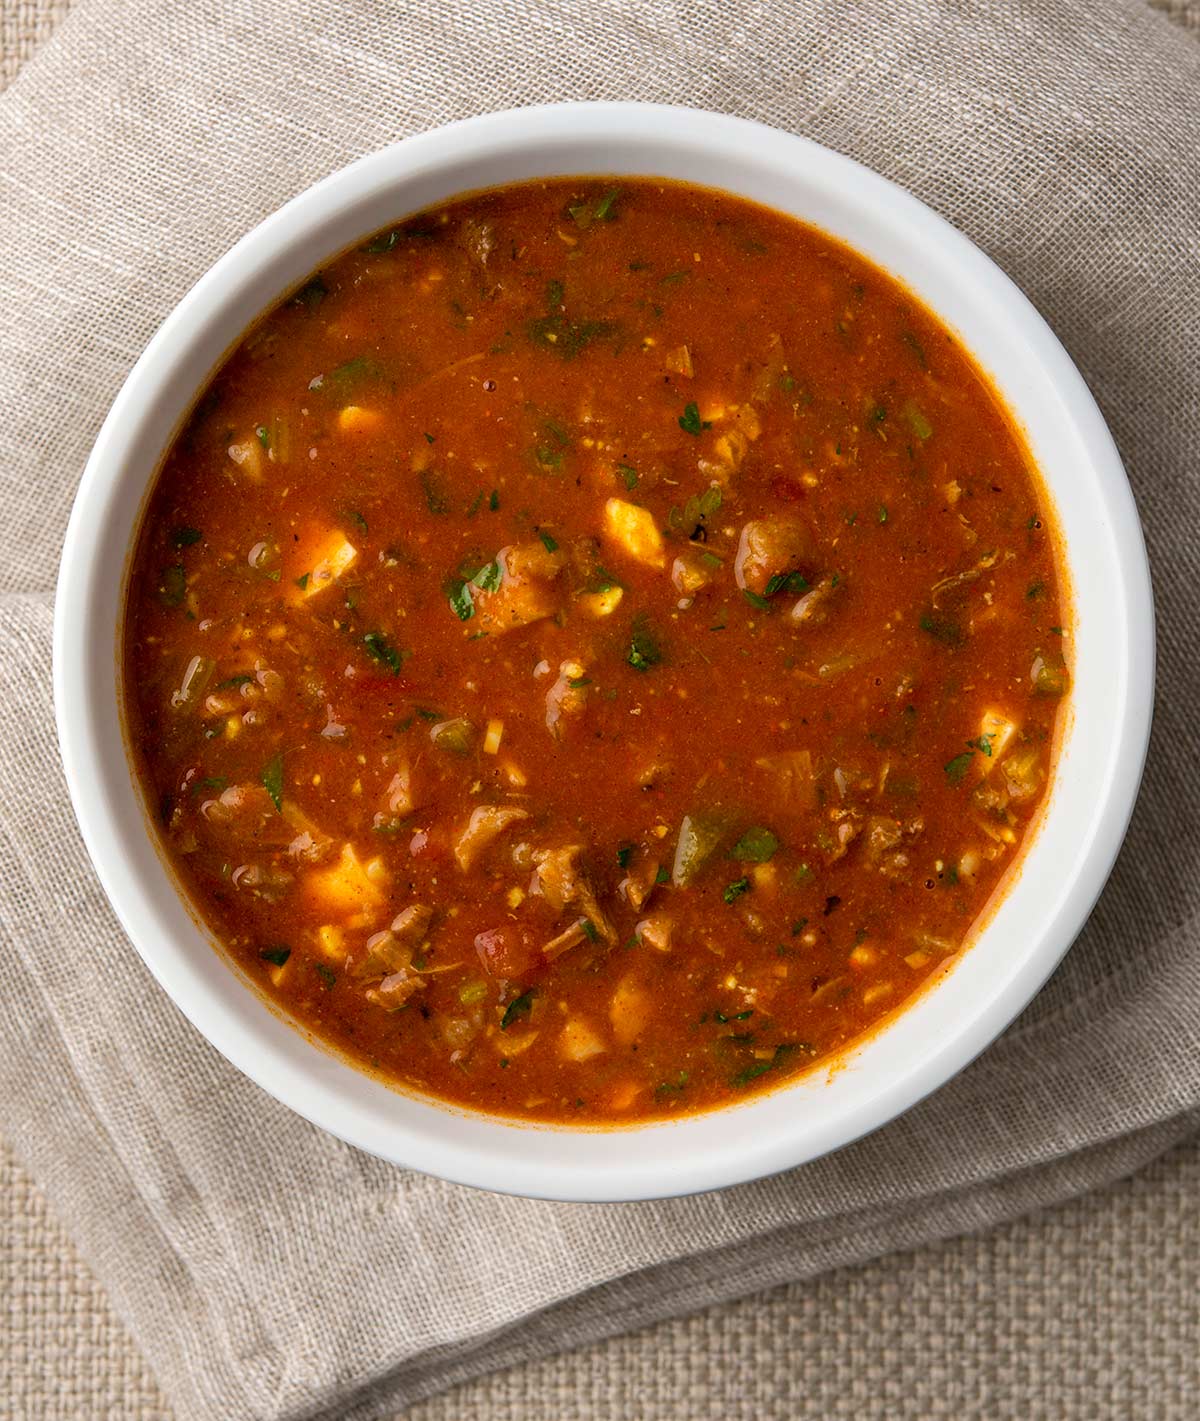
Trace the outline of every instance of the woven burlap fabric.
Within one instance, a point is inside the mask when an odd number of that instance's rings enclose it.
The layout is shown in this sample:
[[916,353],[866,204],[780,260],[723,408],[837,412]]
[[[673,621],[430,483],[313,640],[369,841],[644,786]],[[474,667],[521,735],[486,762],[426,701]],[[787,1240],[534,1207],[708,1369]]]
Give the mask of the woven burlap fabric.
[[[827,1274],[540,1362],[532,1362],[461,1385],[407,1411],[405,1421],[898,1421],[1194,1421],[1200,1382],[1200,1148],[1194,1143],[1164,1156],[1125,1182],[989,1232]],[[27,1178],[0,1154],[0,1192],[11,1189],[8,1247],[0,1254],[0,1335],[6,1339],[0,1415],[22,1421],[167,1421],[166,1401]]]
[[[1197,56],[1137,5],[972,11],[874,5],[847,9],[522,6],[284,11],[275,7],[84,3],[0,103],[0,228],[7,260],[0,278],[0,576],[10,590],[0,611],[2,912],[9,980],[0,1015],[5,1051],[0,1120],[74,1232],[184,1414],[370,1416],[471,1373],[862,1256],[975,1227],[1128,1171],[1195,1124],[1198,1078],[1191,669],[1197,428]],[[1066,967],[1018,1028],[959,1081],[889,1131],[809,1170],[713,1199],[595,1211],[496,1200],[391,1171],[315,1134],[231,1073],[161,999],[113,926],[65,813],[48,718],[48,597],[58,538],[84,451],[133,354],[187,283],[253,218],[345,157],[409,130],[475,109],[543,98],[632,96],[705,102],[808,132],[904,180],[994,252],[1049,314],[1101,396],[1135,479],[1158,566],[1166,690],[1147,792],[1116,882]]]

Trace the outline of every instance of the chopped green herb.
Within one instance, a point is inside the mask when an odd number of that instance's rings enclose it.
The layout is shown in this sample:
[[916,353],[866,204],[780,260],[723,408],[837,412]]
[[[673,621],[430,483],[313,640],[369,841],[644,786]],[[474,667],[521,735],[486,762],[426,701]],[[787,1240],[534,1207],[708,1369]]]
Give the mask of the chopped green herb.
[[547,532],[543,530],[539,530],[539,537],[547,551],[552,553],[558,550],[558,544],[554,538]]
[[964,780],[974,754],[974,750],[968,750],[956,756],[944,765],[944,771],[950,784],[956,786],[961,784]]
[[678,419],[679,427],[691,435],[698,437],[703,430],[711,427],[711,422],[701,420],[697,403],[692,401],[685,405],[684,413]]
[[291,949],[283,944],[264,949],[259,952],[260,958],[275,966],[281,967],[285,965],[291,956]]
[[454,578],[447,585],[446,591],[451,608],[460,620],[467,621],[474,615],[474,607],[470,583],[458,578]]
[[400,229],[391,229],[385,233],[381,233],[362,246],[361,251],[371,254],[380,254],[392,251],[399,241],[401,236]]
[[306,590],[311,576],[311,572],[305,572],[299,577],[295,579],[295,585],[302,590]]
[[502,578],[502,569],[498,560],[493,560],[480,569],[471,580],[475,586],[484,591],[493,592],[499,588]]
[[255,430],[256,436],[263,448],[269,448],[270,444],[270,432],[267,426],[263,425],[258,425]]
[[281,811],[283,792],[283,756],[281,751],[276,753],[263,769],[261,776],[261,782],[272,801],[277,811]]
[[911,401],[907,401],[904,407],[904,413],[915,435],[922,441],[928,440],[933,432],[932,426],[917,405]]
[[375,660],[388,667],[395,676],[399,676],[404,660],[412,653],[393,647],[382,632],[372,631],[363,635],[363,644],[369,655]]
[[886,505],[880,504],[877,513],[877,520],[879,524],[887,524],[889,515]]
[[791,936],[799,936],[807,926],[809,920],[805,917],[797,920],[791,925]]
[[639,476],[636,468],[620,462],[617,466],[617,472],[628,491],[632,491],[638,486]]
[[292,299],[292,304],[305,306],[310,312],[317,308],[328,293],[328,287],[319,275],[313,278],[300,289]]
[[748,828],[731,851],[731,857],[744,862],[764,863],[770,860],[779,848],[779,841],[772,831],[762,826],[753,826]]
[[494,512],[498,510],[500,506],[498,490],[493,489],[489,495],[488,504],[490,510]]
[[355,526],[361,534],[365,536],[368,532],[368,526],[367,521],[364,516],[358,509],[348,508],[344,512],[345,518]]
[[164,569],[159,582],[158,595],[162,604],[168,607],[178,606],[183,602],[186,595],[186,573],[182,564],[175,564]]
[[803,883],[809,881],[815,877],[814,872],[806,862],[802,862],[797,867],[794,874],[795,880],[799,883]]
[[475,496],[471,503],[468,507],[466,515],[469,518],[473,518],[478,511],[482,503],[484,495],[481,489]]
[[506,1030],[521,1017],[530,1013],[536,989],[531,988],[520,995],[507,1005],[500,1022],[500,1030]]
[[369,356],[356,356],[338,366],[309,386],[320,389],[331,388],[340,394],[344,395],[357,386],[371,382],[379,382],[385,380],[385,373],[379,363]]
[[747,1084],[777,1067],[790,1054],[798,1048],[794,1043],[781,1043],[776,1048],[773,1056],[765,1060],[757,1060],[732,1077],[731,1085],[742,1086]]
[[992,742],[994,738],[994,733],[981,735],[976,741],[968,742],[968,745],[976,749],[986,757],[991,758],[993,754]]
[[1031,584],[1026,591],[1026,598],[1030,600],[1035,600],[1041,598],[1046,591],[1045,582],[1038,581]]
[[592,684],[591,678],[586,676],[577,677],[569,679],[567,684],[570,689],[577,689],[585,687]]
[[919,620],[920,629],[932,636],[937,640],[950,647],[957,647],[962,645],[966,639],[964,630],[958,622],[935,613],[931,612],[922,615]]
[[726,904],[732,904],[738,898],[750,890],[751,885],[748,877],[743,877],[728,884],[723,892],[723,899]]
[[424,432],[423,436],[428,444],[431,445],[435,442],[435,436],[428,432]]
[[627,869],[635,847],[632,843],[625,843],[617,847],[616,856],[619,867],[623,870]]
[[234,687],[239,687],[249,683],[254,680],[253,676],[247,673],[239,673],[219,682],[216,688],[217,690]]
[[660,1097],[681,1091],[685,1088],[689,1080],[689,1074],[687,1070],[680,1070],[678,1074],[672,1079],[661,1082],[655,1089],[655,1095]]
[[323,985],[327,990],[332,988],[335,984],[337,980],[336,974],[327,965],[318,962],[313,964],[315,970]]
[[419,477],[429,512],[436,515],[446,515],[450,510],[450,503],[440,479],[432,470],[424,470]]
[[746,1009],[732,1015],[728,1015],[720,1010],[714,1011],[713,1016],[718,1023],[724,1024],[747,1020],[754,1015],[753,1009]]
[[916,336],[910,331],[906,330],[901,333],[901,339],[914,355],[923,370],[928,369],[926,356],[923,347]]
[[594,942],[599,940],[599,932],[590,918],[582,918],[580,925],[585,935],[588,940]]
[[635,670],[644,671],[661,661],[662,655],[658,641],[649,628],[648,622],[642,614],[634,619],[631,629],[630,645],[626,660]]
[[177,549],[193,545],[201,540],[202,534],[200,530],[192,527],[183,526],[173,529],[172,541]]
[[776,573],[769,578],[764,589],[765,598],[771,598],[783,590],[793,595],[800,595],[809,589],[810,585],[805,577],[798,571],[782,573]]
[[655,884],[660,886],[668,884],[671,880],[671,874],[664,866],[660,866],[656,871],[655,878]]
[[770,611],[770,603],[767,598],[755,592],[748,588],[743,588],[743,595],[745,599],[758,609],[764,611]]
[[574,320],[564,314],[558,313],[539,318],[528,324],[527,333],[532,343],[556,354],[565,361],[575,358],[594,342],[617,337],[621,329],[616,323],[605,320]]

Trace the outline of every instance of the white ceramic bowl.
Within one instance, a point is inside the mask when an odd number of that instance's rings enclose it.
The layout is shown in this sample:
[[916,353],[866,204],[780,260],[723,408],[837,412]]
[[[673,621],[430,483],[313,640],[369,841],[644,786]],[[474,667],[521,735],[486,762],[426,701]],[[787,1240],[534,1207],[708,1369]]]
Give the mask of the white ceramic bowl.
[[[875,174],[810,142],[747,122],[697,111],[628,104],[539,107],[479,117],[396,144],[325,179],[263,222],[211,269],[165,321],[121,389],[85,470],[65,543],[56,610],[55,691],[61,745],[75,810],[99,877],[134,945],[179,1008],[230,1061],[278,1099],[328,1131],[387,1160],[488,1189],[574,1200],[629,1200],[717,1188],[806,1162],[884,1124],[948,1080],[994,1039],[1045,981],[1079,930],[1110,872],[1135,799],[1148,738],[1154,673],[1151,589],[1137,514],[1114,444],[1084,382],[1051,331],[1012,283],[967,240],[912,197]],[[655,174],[720,187],[797,216],[837,236],[905,282],[952,328],[992,376],[1023,427],[1058,509],[1076,607],[1072,709],[1048,809],[1022,870],[979,938],[940,981],[840,1064],[737,1107],[669,1123],[612,1131],[520,1125],[474,1115],[391,1090],[310,1042],[248,991],[185,908],[157,850],[122,744],[116,647],[126,561],[140,508],[165,446],[197,392],[248,323],[306,274],[368,232],[463,191],[544,175]]]

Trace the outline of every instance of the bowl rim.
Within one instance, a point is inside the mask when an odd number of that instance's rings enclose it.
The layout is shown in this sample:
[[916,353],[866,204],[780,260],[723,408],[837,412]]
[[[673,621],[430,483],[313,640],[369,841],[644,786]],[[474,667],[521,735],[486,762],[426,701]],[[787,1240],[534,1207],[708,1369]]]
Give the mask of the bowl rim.
[[[741,118],[690,108],[630,102],[539,105],[470,117],[405,139],[360,158],[303,191],[241,238],[188,291],[151,339],[114,400],[84,471],[65,536],[55,602],[53,669],[57,729],[71,800],[92,862],[123,927],[153,975],[188,1019],[236,1068],[289,1107],[338,1138],[391,1161],[472,1186],[540,1198],[613,1201],[674,1196],[730,1186],[805,1163],[885,1125],[956,1075],[1014,1019],[1048,978],[1073,941],[1107,880],[1130,820],[1149,742],[1154,680],[1154,618],[1149,568],[1134,500],[1113,439],[1087,386],[1060,342],[1018,287],[966,237],[902,188],[854,161],[805,138]],[[151,908],[146,880],[122,856],[118,811],[100,783],[106,736],[93,686],[116,639],[95,623],[96,590],[104,576],[104,540],[141,421],[154,402],[171,404],[164,391],[209,308],[229,299],[230,290],[279,266],[283,247],[312,231],[319,219],[396,191],[396,218],[415,209],[402,199],[415,174],[438,174],[464,153],[500,155],[526,146],[556,156],[589,141],[747,154],[780,172],[804,171],[810,181],[854,193],[854,201],[925,242],[988,295],[1052,387],[1101,491],[1118,584],[1113,594],[1125,619],[1113,643],[1123,648],[1111,761],[1099,783],[1072,877],[1056,900],[1036,944],[993,993],[907,1069],[879,1081],[832,1119],[773,1130],[725,1148],[688,1127],[695,1121],[749,1117],[761,1102],[791,1095],[791,1083],[743,1104],[634,1130],[530,1126],[524,1122],[491,1120],[444,1105],[425,1107],[446,1121],[466,1121],[464,1141],[422,1117],[381,1131],[374,1110],[347,1107],[348,1086],[292,1025],[282,1026],[312,1059],[296,1057],[241,1010],[245,1002],[199,996],[161,914]],[[500,1149],[494,1131],[560,1140],[559,1149]],[[649,1160],[623,1145],[662,1129],[671,1139]],[[599,1137],[619,1145],[607,1161],[581,1142]],[[239,986],[235,991],[267,1021],[260,1002]],[[907,1004],[881,1032],[886,1035],[915,1008]],[[609,173],[651,171],[622,166],[616,151]],[[557,167],[564,177],[602,169]],[[125,528],[125,556],[138,522]]]

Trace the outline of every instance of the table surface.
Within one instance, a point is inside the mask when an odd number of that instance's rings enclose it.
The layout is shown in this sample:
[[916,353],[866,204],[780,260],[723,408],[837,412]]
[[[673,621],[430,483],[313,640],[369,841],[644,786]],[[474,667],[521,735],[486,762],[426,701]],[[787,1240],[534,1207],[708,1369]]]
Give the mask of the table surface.
[[[1200,1413],[1200,1145],[1195,1140],[1120,1184],[987,1233],[875,1261],[643,1330],[566,1356],[482,1378],[408,1412],[408,1421],[781,1421],[918,1417],[950,1421],[1151,1419],[1193,1421]],[[136,1347],[32,1181],[0,1143],[0,1418],[40,1421],[117,1418],[124,1421],[169,1421],[170,1410]],[[71,0],[0,0],[0,90],[8,84],[66,14]],[[1149,0],[1179,23],[1181,43],[1200,42],[1200,0]]]

